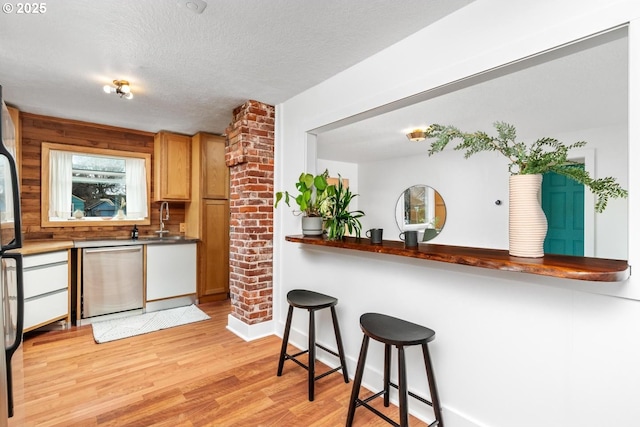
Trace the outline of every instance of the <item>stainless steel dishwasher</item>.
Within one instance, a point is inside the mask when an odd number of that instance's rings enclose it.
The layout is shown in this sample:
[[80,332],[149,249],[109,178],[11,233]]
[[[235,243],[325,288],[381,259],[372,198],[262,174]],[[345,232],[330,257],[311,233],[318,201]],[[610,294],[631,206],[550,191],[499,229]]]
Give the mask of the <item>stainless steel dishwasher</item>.
[[86,318],[143,308],[143,248],[140,244],[134,246],[125,246],[90,248],[83,249],[82,258],[82,319]]

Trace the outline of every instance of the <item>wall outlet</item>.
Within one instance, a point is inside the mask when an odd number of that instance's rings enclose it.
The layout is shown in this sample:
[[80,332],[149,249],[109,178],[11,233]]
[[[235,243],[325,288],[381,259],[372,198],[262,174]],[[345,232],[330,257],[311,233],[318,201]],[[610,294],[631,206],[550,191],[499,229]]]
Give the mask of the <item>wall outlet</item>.
[[186,231],[186,223],[180,223],[179,230],[180,233],[185,233]]

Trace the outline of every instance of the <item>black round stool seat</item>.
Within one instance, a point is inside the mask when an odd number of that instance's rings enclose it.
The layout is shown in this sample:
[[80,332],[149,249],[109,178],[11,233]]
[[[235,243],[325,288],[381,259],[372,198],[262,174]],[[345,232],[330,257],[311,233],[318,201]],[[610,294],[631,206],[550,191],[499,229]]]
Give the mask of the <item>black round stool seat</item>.
[[[349,383],[345,356],[335,307],[338,302],[337,298],[308,290],[296,289],[288,292],[287,299],[289,306],[283,337],[277,372],[277,376],[282,376],[285,360],[291,360],[308,371],[308,401],[314,401],[315,381],[341,369],[345,383]],[[307,349],[290,355],[287,350],[293,315],[294,308],[304,309],[308,311],[309,315],[308,345]],[[316,342],[315,325],[315,312],[326,308],[330,309],[337,348],[337,352]],[[317,347],[336,357],[340,360],[340,365],[319,375],[315,375],[316,346]],[[300,361],[297,357],[308,353],[307,365]]]
[[289,304],[297,308],[318,310],[334,306],[337,304],[338,300],[333,297],[312,291],[297,289],[290,291],[287,295],[287,299]]
[[360,321],[361,328],[365,334],[378,341],[396,346],[410,346],[432,341],[435,337],[435,332],[429,328],[396,318],[382,314],[374,313],[366,313],[361,316]]
[[[432,407],[434,411],[435,419],[429,426],[434,427],[443,427],[441,408],[427,343],[435,339],[435,332],[426,327],[387,315],[375,313],[365,313],[360,318],[360,325],[364,334],[359,357],[348,410],[346,426],[350,427],[353,422],[356,408],[361,406],[366,408],[393,425],[404,427],[408,426],[409,415],[408,406],[408,397],[412,397]],[[370,338],[384,344],[384,355],[383,390],[360,399],[360,387],[363,377]],[[431,400],[426,399],[408,390],[405,356],[405,347],[421,345]],[[389,407],[390,393],[391,386],[398,391],[400,423],[396,422],[368,403],[382,395],[384,407]],[[396,347],[398,356],[398,379],[397,384],[391,381],[390,369],[392,347]]]

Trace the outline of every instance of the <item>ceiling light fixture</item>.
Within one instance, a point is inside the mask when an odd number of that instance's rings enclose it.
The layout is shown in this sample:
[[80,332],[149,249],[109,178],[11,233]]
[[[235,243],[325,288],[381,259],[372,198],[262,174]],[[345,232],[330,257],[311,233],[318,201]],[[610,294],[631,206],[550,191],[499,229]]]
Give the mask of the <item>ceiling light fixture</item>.
[[406,134],[407,138],[411,141],[416,142],[422,141],[426,139],[426,131],[421,129],[416,129]]
[[133,95],[130,88],[129,82],[125,80],[112,80],[115,87],[108,85],[104,85],[103,89],[105,93],[115,93],[121,97],[121,98],[132,99]]

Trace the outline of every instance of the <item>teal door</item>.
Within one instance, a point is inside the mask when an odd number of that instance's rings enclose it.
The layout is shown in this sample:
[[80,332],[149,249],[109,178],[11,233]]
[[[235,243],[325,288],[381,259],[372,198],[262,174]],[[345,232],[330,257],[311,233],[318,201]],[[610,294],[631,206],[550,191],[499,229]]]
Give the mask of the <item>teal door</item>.
[[[542,192],[541,196],[542,206],[548,222],[548,230],[544,245],[544,253],[584,256],[584,185],[564,176],[550,172],[543,175]],[[583,164],[575,167],[585,168]]]

